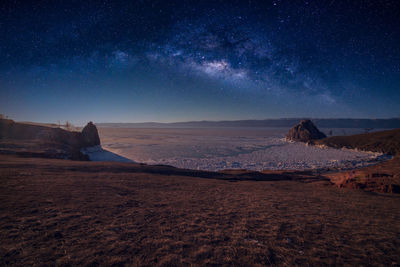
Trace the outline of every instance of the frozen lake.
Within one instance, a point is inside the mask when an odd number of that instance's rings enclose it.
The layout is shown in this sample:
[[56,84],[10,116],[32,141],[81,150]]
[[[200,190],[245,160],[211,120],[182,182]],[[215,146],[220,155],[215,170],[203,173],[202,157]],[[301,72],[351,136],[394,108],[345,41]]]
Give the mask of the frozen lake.
[[[240,169],[260,170],[291,169],[346,168],[371,164],[380,155],[375,153],[360,152],[348,150],[341,150],[308,146],[302,143],[290,143],[283,139],[289,128],[187,128],[183,129],[177,128],[114,128],[100,127],[99,132],[103,148],[137,162],[141,162],[149,164],[162,164],[175,166],[181,168],[199,169],[203,170]],[[332,130],[334,134],[340,135],[362,133],[363,129],[320,129],[326,133]]]

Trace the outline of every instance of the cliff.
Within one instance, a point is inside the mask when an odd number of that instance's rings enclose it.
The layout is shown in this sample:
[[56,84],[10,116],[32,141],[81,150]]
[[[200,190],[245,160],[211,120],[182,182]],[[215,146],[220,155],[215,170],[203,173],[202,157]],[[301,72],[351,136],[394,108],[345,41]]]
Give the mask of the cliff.
[[82,132],[69,131],[59,128],[49,127],[38,125],[23,123],[18,123],[11,120],[0,119],[0,153],[5,154],[14,154],[52,158],[65,158],[79,160],[88,160],[88,157],[80,152],[82,148],[100,145],[100,139],[95,125],[91,121],[83,128]]

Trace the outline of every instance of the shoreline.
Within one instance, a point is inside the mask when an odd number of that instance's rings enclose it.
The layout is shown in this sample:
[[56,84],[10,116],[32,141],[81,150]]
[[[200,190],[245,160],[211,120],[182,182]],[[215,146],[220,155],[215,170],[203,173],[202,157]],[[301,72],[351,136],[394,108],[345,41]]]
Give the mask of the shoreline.
[[[249,139],[246,143],[235,143],[235,139],[227,139],[228,144],[214,143],[209,144],[197,143],[193,144],[187,143],[177,144],[173,142],[167,146],[156,140],[151,145],[130,142],[123,143],[116,139],[111,142],[108,138],[103,147],[107,150],[136,162],[140,162],[151,165],[163,164],[173,166],[179,168],[210,171],[219,171],[229,169],[246,169],[250,171],[287,170],[296,170],[300,171],[309,170],[320,170],[324,169],[343,170],[354,168],[360,168],[376,164],[391,158],[380,153],[316,146],[311,146],[304,143],[286,141],[284,138],[279,138],[271,137],[271,138],[256,140]],[[190,152],[191,146],[195,146],[200,152]],[[211,149],[217,152],[207,151]],[[233,150],[239,148],[241,149],[236,151]],[[198,156],[193,153],[200,153]],[[167,154],[172,150],[172,154]],[[224,155],[217,155],[221,153]]]

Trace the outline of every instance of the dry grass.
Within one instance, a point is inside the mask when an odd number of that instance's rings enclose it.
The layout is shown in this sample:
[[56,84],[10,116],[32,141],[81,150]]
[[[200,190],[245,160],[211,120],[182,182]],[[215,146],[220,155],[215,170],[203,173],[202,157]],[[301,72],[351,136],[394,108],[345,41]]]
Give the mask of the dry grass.
[[387,193],[400,193],[400,156],[397,156],[390,160],[380,163],[380,164],[367,167],[361,169],[335,173],[325,174],[325,176],[331,180],[335,184],[339,187],[355,188],[362,189],[366,191],[382,192]]
[[348,136],[335,136],[313,141],[314,144],[338,148],[350,148],[362,150],[378,152],[395,155],[394,159],[376,165],[352,171],[335,173],[325,175],[335,184],[339,187],[353,188],[362,189],[366,191],[396,193],[400,193],[400,129],[391,130]]
[[313,143],[317,145],[324,145],[329,147],[340,148],[349,148],[362,150],[367,151],[379,152],[392,155],[400,154],[400,129],[395,129],[393,130],[382,131],[364,134],[360,134],[348,136],[334,136],[318,140],[313,140]]
[[197,178],[187,172],[166,174],[164,167],[144,167],[132,164],[118,164],[0,156],[0,265],[29,265],[132,266],[233,265],[239,266],[288,265],[400,265],[400,197],[395,195],[383,195],[337,188],[322,180],[242,181]]

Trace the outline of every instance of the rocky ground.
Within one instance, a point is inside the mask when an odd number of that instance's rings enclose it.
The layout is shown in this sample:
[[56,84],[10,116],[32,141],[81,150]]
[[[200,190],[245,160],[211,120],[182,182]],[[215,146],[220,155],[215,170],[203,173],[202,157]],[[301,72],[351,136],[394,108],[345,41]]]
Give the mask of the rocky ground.
[[84,162],[64,160],[33,158],[23,158],[1,155],[0,163],[0,265],[25,266],[29,265],[92,266],[152,266],[255,265],[378,265],[387,266],[400,264],[400,196],[393,194],[379,194],[334,187],[325,178],[301,173],[272,172],[263,174],[249,172],[233,171],[221,174],[180,170],[168,167],[121,163]]
[[359,169],[355,169],[342,172],[325,173],[324,175],[332,181],[336,185],[339,187],[357,189],[361,189],[365,191],[375,192],[392,193],[400,194],[400,157],[398,156],[391,160],[383,162],[379,164]]

